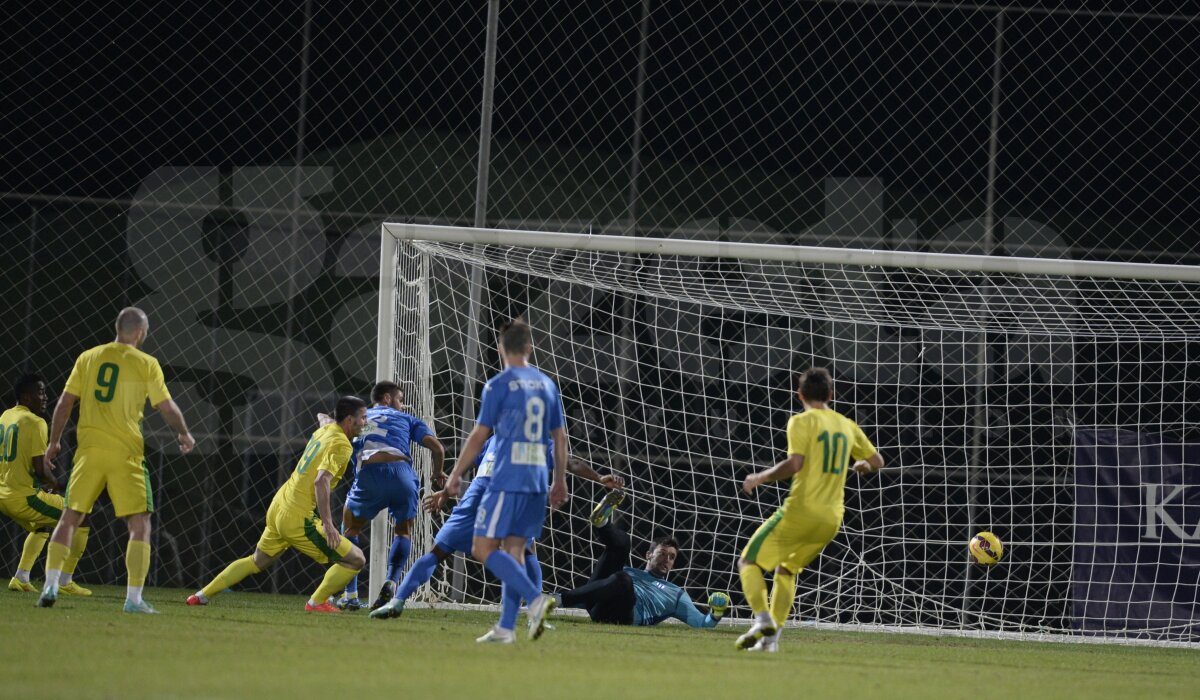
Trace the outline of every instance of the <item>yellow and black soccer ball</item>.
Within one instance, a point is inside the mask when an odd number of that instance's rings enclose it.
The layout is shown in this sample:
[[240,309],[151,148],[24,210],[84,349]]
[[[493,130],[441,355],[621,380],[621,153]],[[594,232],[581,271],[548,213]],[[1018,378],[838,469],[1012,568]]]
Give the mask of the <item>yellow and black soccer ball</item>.
[[991,532],[986,531],[977,533],[970,541],[968,547],[971,555],[977,563],[987,566],[993,566],[1001,561],[1004,551],[1004,546],[998,537]]

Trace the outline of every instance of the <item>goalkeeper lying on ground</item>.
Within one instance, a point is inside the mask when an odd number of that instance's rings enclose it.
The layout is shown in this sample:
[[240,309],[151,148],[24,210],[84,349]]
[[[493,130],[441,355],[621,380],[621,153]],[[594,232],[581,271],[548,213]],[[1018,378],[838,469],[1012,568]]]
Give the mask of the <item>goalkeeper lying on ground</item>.
[[677,559],[678,545],[673,538],[665,537],[653,540],[644,569],[630,568],[631,544],[630,536],[613,522],[613,511],[625,499],[621,491],[611,491],[593,512],[592,522],[596,535],[604,550],[596,562],[588,583],[576,589],[555,594],[561,607],[586,609],[593,622],[629,625],[655,625],[669,618],[676,618],[693,627],[715,627],[730,603],[726,593],[713,593],[707,602],[711,612],[706,615],[699,610],[685,591],[679,586],[666,580]]

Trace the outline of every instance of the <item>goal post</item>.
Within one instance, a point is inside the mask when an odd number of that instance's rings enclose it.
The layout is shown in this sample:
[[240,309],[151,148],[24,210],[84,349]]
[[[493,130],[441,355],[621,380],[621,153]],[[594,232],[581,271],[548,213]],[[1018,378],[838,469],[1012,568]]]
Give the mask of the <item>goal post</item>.
[[[786,417],[800,409],[791,384],[796,373],[811,365],[828,366],[835,374],[835,407],[853,417],[881,448],[889,467],[875,478],[849,477],[843,530],[799,579],[793,622],[956,634],[1183,643],[1200,643],[1200,621],[1191,618],[1200,584],[1192,574],[1200,543],[1200,475],[1185,465],[1200,462],[1192,389],[1200,334],[1200,267],[846,249],[384,223],[381,259],[379,374],[412,388],[409,405],[438,431],[451,460],[465,439],[460,427],[485,378],[498,370],[492,329],[503,318],[523,314],[535,329],[535,363],[560,382],[573,452],[598,468],[623,474],[631,497],[622,515],[635,540],[635,560],[651,537],[671,532],[681,540],[681,560],[673,576],[696,600],[717,589],[734,595],[733,617],[747,617],[734,569],[739,547],[786,493],[778,484],[746,496],[739,489],[743,476],[780,458]],[[574,480],[570,504],[550,516],[538,549],[549,591],[582,584],[597,553],[587,519],[597,488]],[[471,563],[464,576],[440,570],[422,596],[494,605],[498,589]],[[987,570],[970,565],[965,542],[982,529],[996,533],[1007,546],[1004,562]],[[390,537],[371,537],[370,594],[379,590]],[[413,549],[427,550],[441,517],[421,515]]]
[[[378,380],[391,379],[401,387],[411,411],[434,427],[435,408],[432,387],[429,333],[428,261],[426,256],[412,246],[403,246],[398,239],[384,234],[381,241],[376,374]],[[368,557],[368,600],[374,600],[385,580],[389,550],[392,537],[392,525],[386,510],[376,515],[371,524]],[[428,549],[433,542],[432,521],[423,515],[417,518],[412,534],[414,558]],[[413,450],[413,465],[426,488],[431,482],[431,462],[426,449]]]

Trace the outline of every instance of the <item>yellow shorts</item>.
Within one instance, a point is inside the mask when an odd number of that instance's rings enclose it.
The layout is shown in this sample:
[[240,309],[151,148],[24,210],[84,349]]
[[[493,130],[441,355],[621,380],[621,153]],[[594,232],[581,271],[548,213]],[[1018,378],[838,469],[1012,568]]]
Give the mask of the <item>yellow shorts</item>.
[[271,557],[275,557],[287,549],[293,548],[321,564],[325,564],[339,561],[352,551],[353,545],[347,538],[342,537],[337,547],[332,547],[326,538],[319,518],[316,513],[299,513],[273,503],[267,513],[266,526],[256,546],[258,550]]
[[766,571],[781,566],[793,573],[799,573],[813,561],[838,532],[841,522],[840,515],[830,512],[801,512],[790,515],[778,511],[757,529],[742,552],[742,559],[753,562]]
[[154,511],[153,498],[148,468],[142,457],[108,451],[79,449],[75,456],[66,494],[66,507],[80,513],[90,513],[101,492],[107,489],[117,518]]
[[34,532],[40,529],[52,528],[61,516],[64,505],[64,496],[41,491],[25,495],[0,499],[0,513],[8,517],[16,522],[29,532]]

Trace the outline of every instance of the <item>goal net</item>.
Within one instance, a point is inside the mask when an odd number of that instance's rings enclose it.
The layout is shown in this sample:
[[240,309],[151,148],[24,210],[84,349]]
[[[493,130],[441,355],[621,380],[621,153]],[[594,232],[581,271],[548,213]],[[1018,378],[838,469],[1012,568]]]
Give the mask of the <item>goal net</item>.
[[[742,478],[783,458],[787,417],[800,410],[793,377],[809,366],[827,366],[835,377],[835,407],[858,422],[884,454],[888,466],[877,476],[847,478],[844,527],[816,561],[799,576],[792,622],[962,634],[1194,643],[1199,641],[1200,437],[1192,432],[1200,313],[1200,272],[1196,268],[698,242],[385,224],[383,240],[379,350],[380,374],[402,382],[415,412],[433,421],[452,458],[472,424],[482,383],[499,369],[493,329],[505,318],[522,315],[535,329],[535,364],[559,381],[573,452],[597,468],[625,476],[630,497],[620,512],[635,541],[634,566],[652,536],[674,534],[683,548],[673,576],[698,601],[714,590],[732,593],[734,618],[748,617],[736,575],[736,556],[754,530],[782,502],[786,481],[743,495]],[[550,515],[538,549],[549,591],[581,585],[598,553],[587,518],[600,490],[575,478],[570,504]],[[480,566],[460,557],[442,568],[421,594],[429,602],[495,603],[499,589]],[[971,563],[966,543],[983,529],[995,533],[1006,546],[1003,563],[989,569]],[[443,515],[420,519],[415,547],[428,548]],[[372,593],[379,584],[387,538],[374,538]]]

